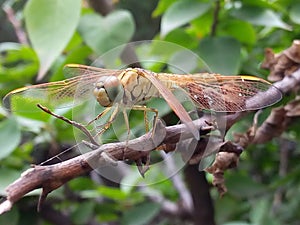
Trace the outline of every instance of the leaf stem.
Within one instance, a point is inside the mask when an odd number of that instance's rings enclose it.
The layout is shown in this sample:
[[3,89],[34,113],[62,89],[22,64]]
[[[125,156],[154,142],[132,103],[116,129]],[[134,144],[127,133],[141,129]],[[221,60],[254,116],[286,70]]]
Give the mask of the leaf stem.
[[12,25],[14,29],[19,42],[22,44],[27,45],[28,45],[28,42],[26,34],[22,28],[21,23],[16,17],[15,13],[13,9],[9,4],[5,4],[2,8],[3,10],[6,14],[7,18],[10,22]]
[[217,27],[219,20],[218,22],[218,17],[220,9],[220,0],[217,0],[215,4],[215,7],[213,17],[213,21],[211,29],[211,34],[210,32],[211,37],[214,37],[216,35],[216,31]]

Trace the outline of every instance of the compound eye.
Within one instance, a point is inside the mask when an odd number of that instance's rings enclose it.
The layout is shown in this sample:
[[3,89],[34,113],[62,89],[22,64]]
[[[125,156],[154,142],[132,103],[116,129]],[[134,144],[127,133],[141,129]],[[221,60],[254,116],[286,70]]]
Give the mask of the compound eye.
[[93,92],[93,93],[96,98],[98,102],[101,106],[106,107],[111,105],[111,102],[106,91],[104,87],[103,82],[98,82],[97,84],[96,82],[95,88]]
[[123,87],[120,82],[118,78],[113,76],[104,76],[106,77],[101,77],[96,84],[94,91],[94,95],[99,103],[100,104],[105,107],[110,106],[112,106],[113,102],[118,101],[118,97],[123,97],[123,91],[124,93]]

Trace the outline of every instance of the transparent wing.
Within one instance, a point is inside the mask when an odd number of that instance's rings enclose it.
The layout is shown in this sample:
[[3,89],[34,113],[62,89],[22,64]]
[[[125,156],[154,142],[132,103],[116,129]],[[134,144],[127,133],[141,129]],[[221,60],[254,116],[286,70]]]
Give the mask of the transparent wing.
[[102,76],[115,76],[119,75],[123,71],[117,70],[111,70],[92,67],[74,64],[70,64],[65,66],[64,71],[68,76],[75,76],[75,77],[61,81],[41,84],[29,86],[17,89],[9,93],[4,97],[3,101],[4,107],[10,110],[15,111],[30,111],[32,107],[36,107],[37,103],[41,104],[50,108],[54,108],[71,107],[93,97],[94,86],[98,79]]
[[180,103],[175,97],[171,91],[158,79],[157,74],[150,71],[142,70],[142,74],[140,74],[150,80],[153,85],[157,88],[159,92],[179,118],[189,129],[196,139],[199,140],[199,132],[194,124],[191,119],[189,115],[182,105]]
[[282,93],[274,86],[268,82],[260,78],[252,76],[225,76],[217,74],[210,74],[205,73],[201,74],[185,75],[163,74],[159,74],[159,80],[166,82],[172,82],[174,86],[178,86],[184,89],[200,109],[207,109],[219,112],[235,112],[260,109],[276,103],[282,98]]

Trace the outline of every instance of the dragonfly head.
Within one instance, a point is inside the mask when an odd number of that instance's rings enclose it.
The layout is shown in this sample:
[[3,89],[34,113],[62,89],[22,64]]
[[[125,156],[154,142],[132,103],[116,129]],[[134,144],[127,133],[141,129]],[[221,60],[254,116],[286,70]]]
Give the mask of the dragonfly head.
[[112,105],[115,101],[119,101],[123,96],[124,90],[122,85],[117,77],[113,76],[102,76],[95,85],[94,94],[98,102],[101,106],[106,107],[112,106]]

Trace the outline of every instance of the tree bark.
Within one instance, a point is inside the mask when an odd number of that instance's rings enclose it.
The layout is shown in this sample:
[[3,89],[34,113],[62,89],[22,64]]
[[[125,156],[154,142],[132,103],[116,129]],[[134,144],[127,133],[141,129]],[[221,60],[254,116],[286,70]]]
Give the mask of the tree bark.
[[209,189],[209,185],[207,181],[205,176],[205,172],[201,171],[199,171],[198,166],[199,165],[189,165],[184,169],[185,178],[189,188],[192,195],[194,206],[193,215],[193,219],[194,225],[215,225],[214,216],[214,209],[212,200],[210,194]]

